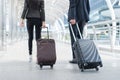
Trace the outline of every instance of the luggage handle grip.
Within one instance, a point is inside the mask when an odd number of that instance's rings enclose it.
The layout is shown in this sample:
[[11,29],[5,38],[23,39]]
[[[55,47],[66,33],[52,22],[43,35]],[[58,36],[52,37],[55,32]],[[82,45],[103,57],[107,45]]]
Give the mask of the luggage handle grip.
[[48,27],[43,27],[41,28],[46,28],[47,30],[47,36],[49,40],[49,32]]

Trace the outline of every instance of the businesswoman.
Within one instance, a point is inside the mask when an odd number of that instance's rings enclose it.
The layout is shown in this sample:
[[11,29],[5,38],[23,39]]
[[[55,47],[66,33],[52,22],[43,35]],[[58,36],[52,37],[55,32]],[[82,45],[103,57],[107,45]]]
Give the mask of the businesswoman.
[[24,7],[21,18],[21,23],[20,23],[22,27],[24,24],[24,19],[28,19],[26,21],[27,25],[27,29],[29,38],[28,41],[29,53],[30,57],[29,58],[29,62],[33,61],[32,60],[32,44],[33,38],[34,26],[35,28],[35,33],[36,35],[35,36],[37,41],[40,37],[41,39],[41,27],[45,27],[45,15],[44,4],[44,0],[25,0],[24,5]]

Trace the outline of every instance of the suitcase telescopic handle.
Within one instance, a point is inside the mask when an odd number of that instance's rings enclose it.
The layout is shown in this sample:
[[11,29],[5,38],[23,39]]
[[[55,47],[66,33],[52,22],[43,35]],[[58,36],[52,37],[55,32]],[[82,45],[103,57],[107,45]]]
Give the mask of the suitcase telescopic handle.
[[[72,24],[70,22],[70,28],[74,39],[76,42],[77,38],[75,36],[75,34],[73,30]],[[81,39],[83,39],[82,35],[79,28],[78,23],[76,23],[76,26],[79,33]]]
[[41,28],[46,28],[47,30],[47,36],[49,40],[49,32],[48,27],[43,27]]

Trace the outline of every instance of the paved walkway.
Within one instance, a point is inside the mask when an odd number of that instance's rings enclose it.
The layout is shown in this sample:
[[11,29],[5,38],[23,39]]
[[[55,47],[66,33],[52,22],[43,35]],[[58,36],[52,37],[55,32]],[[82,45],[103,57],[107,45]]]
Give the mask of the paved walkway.
[[43,67],[42,71],[36,63],[36,44],[34,44],[34,49],[33,54],[34,52],[33,58],[33,62],[31,63],[28,62],[28,56],[27,45],[27,41],[21,41],[21,42],[13,44],[12,46],[7,46],[7,50],[3,53],[0,53],[0,54],[4,54],[0,56],[0,80],[120,80],[120,62],[119,58],[115,59],[117,58],[107,55],[105,55],[104,52],[100,52],[101,58],[102,58],[104,67],[99,70],[98,72],[94,70],[86,70],[85,72],[81,72],[76,64],[71,64],[67,62],[72,58],[71,55],[70,45],[68,44],[63,43],[59,42],[56,43],[57,53],[57,61],[52,70],[47,66]]

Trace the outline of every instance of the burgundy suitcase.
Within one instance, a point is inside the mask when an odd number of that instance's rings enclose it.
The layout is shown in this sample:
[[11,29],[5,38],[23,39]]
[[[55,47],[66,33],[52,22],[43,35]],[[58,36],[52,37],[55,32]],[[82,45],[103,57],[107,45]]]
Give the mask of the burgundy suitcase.
[[56,54],[55,43],[54,39],[49,39],[49,34],[48,29],[47,27],[48,39],[41,39],[37,40],[37,62],[40,66],[41,69],[43,66],[50,65],[52,69],[54,64],[55,64],[56,60]]

